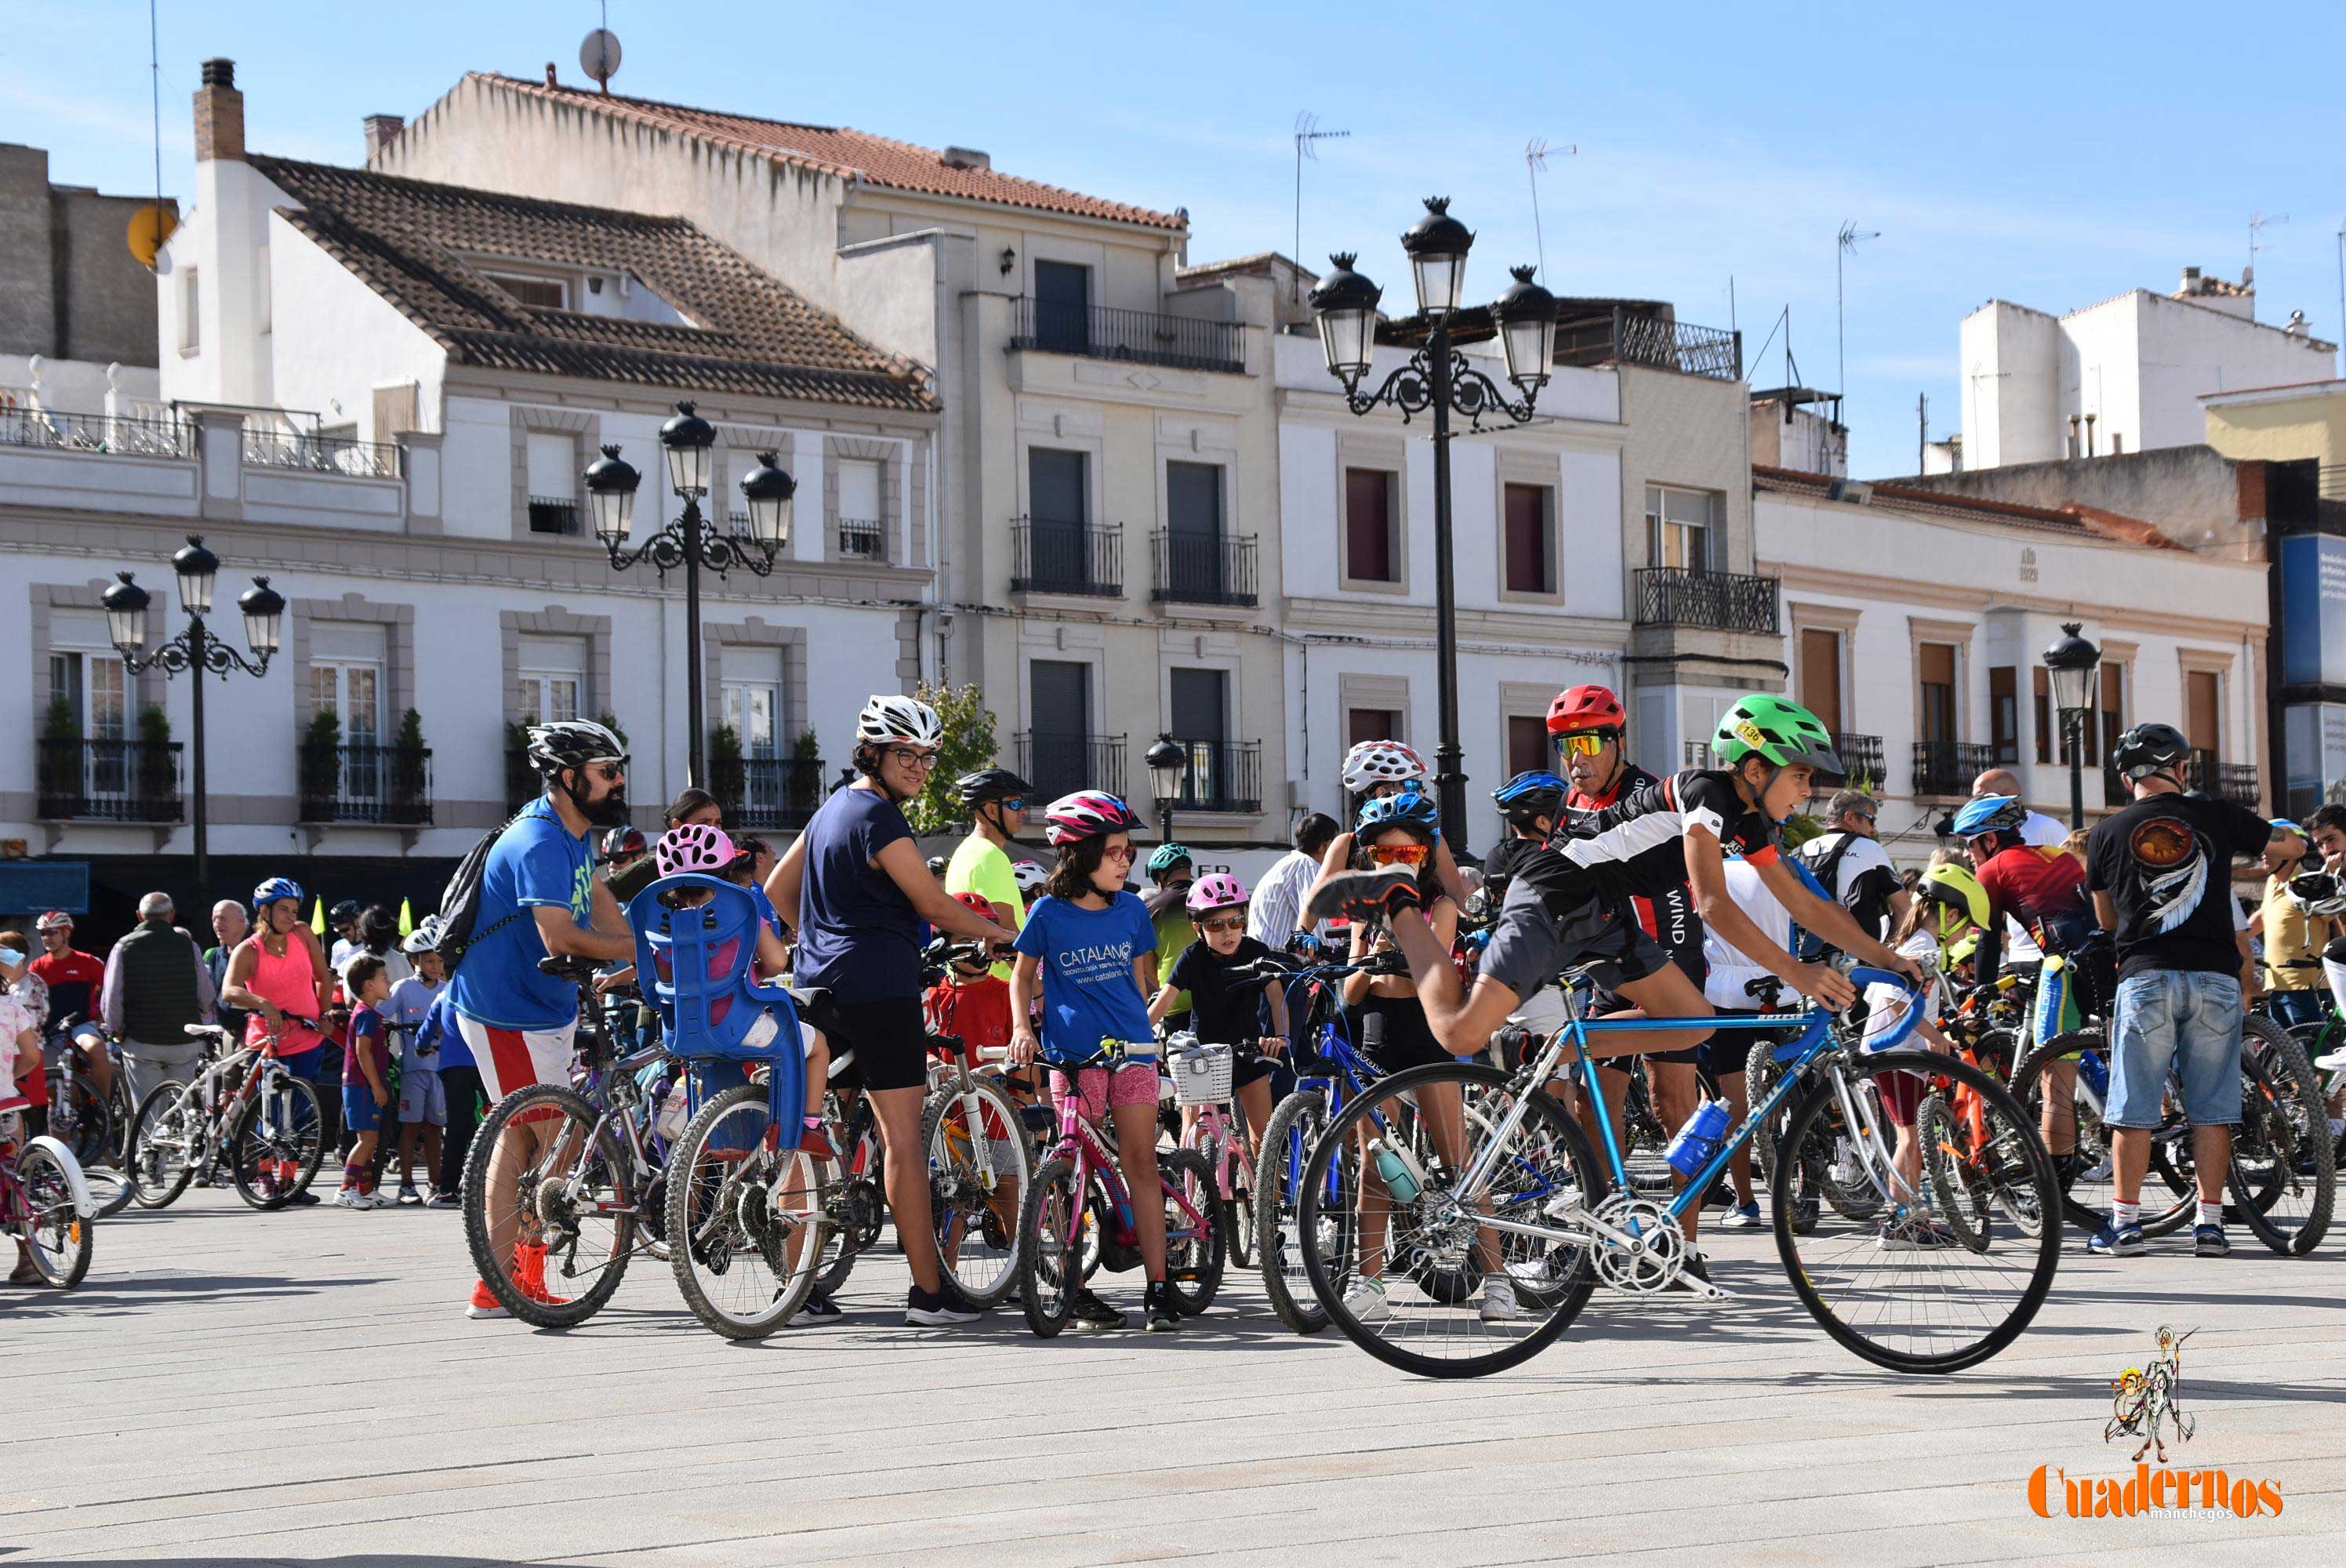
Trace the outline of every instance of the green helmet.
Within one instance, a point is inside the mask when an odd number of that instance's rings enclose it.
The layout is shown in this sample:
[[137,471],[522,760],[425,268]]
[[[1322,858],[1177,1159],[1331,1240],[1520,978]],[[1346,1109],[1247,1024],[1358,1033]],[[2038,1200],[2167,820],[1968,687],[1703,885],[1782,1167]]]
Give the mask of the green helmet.
[[1177,864],[1186,861],[1194,862],[1194,856],[1186,846],[1175,841],[1167,841],[1152,853],[1146,863],[1147,872],[1153,878],[1160,877]]
[[1756,756],[1777,767],[1804,763],[1821,774],[1841,778],[1847,772],[1835,750],[1831,735],[1813,714],[1795,702],[1768,694],[1752,694],[1739,700],[1721,720],[1711,742],[1713,751],[1724,764],[1734,768],[1746,757]]

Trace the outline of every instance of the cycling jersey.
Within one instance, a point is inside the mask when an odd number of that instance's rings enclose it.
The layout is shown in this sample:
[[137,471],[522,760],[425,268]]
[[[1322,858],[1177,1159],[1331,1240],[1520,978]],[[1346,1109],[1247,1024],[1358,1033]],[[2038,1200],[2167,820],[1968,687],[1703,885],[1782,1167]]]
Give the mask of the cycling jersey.
[[1730,774],[1717,770],[1688,769],[1666,779],[1646,779],[1589,819],[1576,838],[1557,847],[1566,859],[1587,870],[1606,897],[1662,901],[1686,893],[1687,873],[1683,840],[1686,827],[1698,824],[1717,839],[1724,853],[1739,854],[1754,866],[1772,865],[1780,852],[1775,826],[1757,807],[1745,801]]
[[31,959],[28,972],[45,982],[48,993],[47,1021],[52,1028],[68,1017],[95,1021],[98,1016],[97,993],[106,973],[104,962],[91,954],[69,948],[59,954],[43,953]]
[[[1733,814],[1719,809],[1719,789],[1739,812],[1746,810],[1730,778],[1722,773],[1691,770],[1665,782],[1632,764],[1624,766],[1610,793],[1598,798],[1573,789],[1565,802],[1564,840],[1556,846],[1579,864],[1635,862],[1635,871],[1609,877],[1607,896],[1627,901],[1638,923],[1699,987],[1705,978],[1704,931],[1686,874],[1681,834],[1659,821],[1617,835],[1632,819],[1662,814],[1682,821],[1676,796],[1666,792],[1685,779],[1709,779],[1719,786],[1700,785],[1692,796],[1698,820],[1729,821]],[[1719,831],[1722,846],[1732,850],[1727,832]],[[1772,843],[1772,836],[1761,835],[1755,842]]]
[[2065,953],[2075,949],[2095,924],[2085,887],[2086,871],[2079,860],[2055,847],[2015,846],[2001,850],[1978,869],[1977,879],[1988,900],[1992,917],[1982,937],[1975,973],[1980,984],[1994,979],[1998,970],[1997,939],[2006,916],[2020,921],[2044,951]]

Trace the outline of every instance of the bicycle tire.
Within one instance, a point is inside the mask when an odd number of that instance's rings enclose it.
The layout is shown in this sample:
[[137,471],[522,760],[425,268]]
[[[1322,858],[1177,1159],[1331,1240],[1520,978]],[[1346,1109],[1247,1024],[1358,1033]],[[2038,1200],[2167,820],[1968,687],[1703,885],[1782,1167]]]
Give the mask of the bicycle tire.
[[[2029,1326],[2049,1292],[2060,1264],[2061,1227],[2042,1224],[2033,1237],[2014,1225],[2014,1259],[2030,1259],[2027,1281],[2003,1319],[1974,1341],[1945,1351],[1902,1351],[1871,1339],[1835,1310],[1859,1299],[1858,1288],[1835,1287],[1830,1300],[1815,1277],[1834,1272],[1817,1259],[1803,1258],[1785,1207],[1778,1207],[1773,1228],[1787,1277],[1808,1311],[1838,1344],[1874,1364],[1909,1373],[1951,1373],[1986,1360],[2011,1344]],[[2058,1201],[2060,1187],[2035,1126],[2017,1098],[1992,1077],[1957,1058],[1916,1049],[1867,1054],[1840,1064],[1841,1074],[1868,1079],[1894,1072],[1947,1080],[1983,1099],[2001,1167],[2026,1187],[2040,1213],[2050,1213]],[[1791,1163],[1812,1125],[1838,1106],[1839,1097],[1829,1068],[1820,1072],[1792,1114],[1789,1138],[1779,1153],[1780,1176],[1788,1186],[1792,1181]],[[1915,1317],[1892,1313],[1883,1319],[1892,1329],[1918,1328]],[[1896,1267],[1885,1272],[1892,1282],[1920,1273]],[[1958,1250],[1974,1261],[1989,1253],[1967,1244]]]
[[1075,1165],[1064,1156],[1047,1161],[1037,1170],[1029,1185],[1020,1220],[1018,1279],[1022,1310],[1030,1330],[1042,1339],[1055,1338],[1069,1325],[1082,1284],[1081,1237],[1089,1206],[1075,1189]]
[[[1219,1166],[1227,1174],[1230,1196],[1223,1200],[1222,1208],[1226,1236],[1224,1250],[1228,1266],[1250,1273],[1257,1267],[1257,1212],[1250,1184],[1241,1180],[1242,1166],[1235,1152],[1225,1149]],[[1218,1190],[1223,1183],[1218,1176]]]
[[[283,1208],[310,1186],[322,1160],[324,1142],[321,1096],[311,1082],[288,1074],[281,1075],[274,1086],[261,1084],[238,1113],[226,1142],[231,1177],[240,1198],[256,1210],[270,1213]],[[288,1103],[300,1156],[291,1182],[273,1176],[265,1190],[259,1183],[259,1167],[250,1163],[249,1145],[258,1138],[265,1140],[257,1146],[277,1149],[276,1158],[285,1159],[287,1152],[265,1125],[262,1116],[271,1106],[273,1095],[281,1095]]]
[[[148,1091],[134,1116],[130,1135],[130,1165],[127,1173],[135,1200],[141,1207],[158,1211],[169,1206],[183,1193],[192,1179],[196,1163],[193,1149],[202,1129],[203,1109],[193,1104],[190,1085],[168,1081]],[[176,1137],[182,1145],[175,1171],[166,1176],[158,1167],[147,1182],[138,1178],[151,1167],[139,1152],[142,1144],[150,1144],[158,1136]],[[179,1125],[176,1130],[166,1130],[165,1121],[176,1117]]]
[[[514,1318],[535,1328],[566,1329],[583,1324],[607,1303],[624,1278],[634,1252],[636,1195],[631,1162],[613,1130],[605,1126],[595,1152],[610,1178],[613,1203],[624,1206],[614,1212],[614,1259],[579,1295],[560,1300],[540,1300],[517,1288],[509,1263],[495,1260],[487,1210],[491,1165],[505,1128],[523,1115],[554,1110],[583,1135],[596,1127],[600,1115],[591,1102],[567,1085],[541,1084],[518,1088],[500,1100],[474,1133],[462,1180],[462,1217],[466,1246],[479,1278]],[[540,1186],[552,1173],[541,1173],[532,1179]],[[517,1212],[525,1201],[515,1196]]]
[[[2243,1073],[2266,1080],[2254,1085],[2265,1093],[2244,1098],[2244,1119],[2232,1138],[2227,1217],[2238,1217],[2268,1249],[2285,1257],[2308,1256],[2326,1236],[2334,1210],[2336,1179],[2334,1145],[2328,1130],[2320,1078],[2302,1046],[2270,1020],[2251,1015],[2247,1021]],[[2284,1190],[2302,1192],[2304,1211],[2274,1217]],[[2244,1166],[2243,1144],[2264,1160],[2261,1177]]]
[[[2076,1122],[2070,1154],[2055,1162],[2062,1211],[2069,1225],[2091,1235],[2110,1218],[2106,1183],[2086,1184],[2080,1196],[2078,1176],[2115,1161],[2100,1111],[2089,1108],[2083,1095],[2073,1098]],[[2049,1065],[2072,1053],[2099,1053],[2106,1067],[2110,1051],[2103,1029],[2090,1027],[2054,1036],[2025,1053],[2013,1073],[2009,1088],[2036,1125],[2041,1123],[2038,1082]],[[2139,1221],[2146,1237],[2168,1235],[2192,1216],[2197,1194],[2188,1171],[2175,1166],[2172,1128],[2155,1130],[2151,1166],[2175,1201],[2162,1209],[2144,1203]],[[2142,1194],[2147,1201],[2152,1193],[2147,1172]],[[2188,1128],[2183,1129],[2184,1154],[2188,1154]]]
[[[1032,1178],[1032,1154],[1017,1106],[999,1086],[984,1078],[973,1078],[972,1088],[985,1107],[980,1114],[989,1122],[993,1156],[997,1165],[1006,1156],[1015,1168],[1010,1174],[996,1168],[994,1198],[984,1197],[974,1164],[952,1157],[954,1149],[967,1149],[970,1135],[963,1121],[962,1090],[950,1084],[932,1092],[924,1104],[920,1126],[921,1146],[927,1154],[931,1178],[931,1216],[936,1237],[939,1266],[971,1304],[990,1308],[1005,1300],[1017,1285],[1018,1222],[1025,1206],[1025,1186]],[[985,1220],[1002,1221],[994,1204],[1005,1196],[1015,1200],[1000,1245],[1007,1253],[988,1275],[963,1259],[948,1264],[947,1257],[961,1251],[952,1228],[990,1236]],[[952,1126],[962,1127],[956,1142]],[[950,1168],[939,1169],[942,1156]]]
[[[1189,1149],[1160,1151],[1157,1157],[1167,1242],[1167,1287],[1175,1309],[1185,1317],[1200,1316],[1209,1308],[1220,1288],[1227,1263],[1221,1202],[1213,1171],[1202,1156]],[[1198,1214],[1202,1227],[1193,1232],[1173,1195],[1177,1191]]]
[[110,1217],[119,1214],[133,1202],[134,1193],[127,1176],[118,1170],[100,1174],[86,1166],[83,1173],[86,1183],[89,1184],[94,1196],[98,1194],[100,1183],[107,1187],[107,1195],[98,1200],[96,1217],[101,1218]]
[[[1321,1312],[1355,1345],[1383,1362],[1416,1375],[1441,1378],[1485,1377],[1523,1363],[1563,1336],[1587,1300],[1596,1282],[1588,1247],[1581,1247],[1565,1278],[1535,1294],[1530,1308],[1547,1315],[1520,1338],[1470,1355],[1436,1359],[1389,1340],[1355,1318],[1343,1303],[1344,1278],[1334,1277],[1318,1247],[1304,1248],[1305,1269]],[[1457,1085],[1463,1104],[1476,1091],[1505,1091],[1511,1076],[1496,1067],[1461,1062],[1411,1069],[1379,1079],[1336,1115],[1318,1139],[1305,1171],[1299,1206],[1299,1231],[1308,1237],[1319,1224],[1330,1165],[1353,1145],[1355,1129],[1394,1098],[1444,1083]],[[1610,1179],[1596,1163],[1576,1122],[1540,1088],[1529,1091],[1515,1146],[1560,1145],[1583,1207],[1604,1201]],[[1525,1126],[1536,1129],[1526,1139]]]
[[[27,1145],[15,1156],[15,1173],[21,1190],[18,1200],[29,1210],[26,1217],[9,1227],[25,1247],[26,1256],[49,1287],[70,1289],[87,1276],[93,1252],[93,1222],[72,1211],[72,1185],[65,1163],[52,1148]],[[42,1218],[56,1215],[63,1206],[62,1225],[43,1225]]]
[[[780,1170],[795,1170],[804,1191],[796,1201],[803,1214],[801,1250],[794,1261],[778,1259],[774,1234],[792,1227],[776,1224],[771,1192],[761,1186],[731,1193],[729,1177],[718,1187],[720,1198],[729,1196],[754,1212],[736,1207],[721,1241],[740,1258],[758,1257],[777,1282],[774,1291],[754,1312],[735,1311],[713,1298],[699,1270],[704,1266],[719,1278],[730,1266],[720,1267],[697,1219],[695,1202],[708,1196],[700,1176],[704,1149],[716,1127],[743,1107],[755,1105],[762,1117],[772,1118],[767,1087],[745,1084],[707,1100],[675,1143],[668,1166],[667,1231],[672,1253],[671,1268],[686,1303],[704,1326],[735,1341],[763,1339],[788,1323],[813,1291],[830,1227],[827,1209],[839,1181],[837,1165],[789,1146],[777,1152]],[[782,1118],[785,1135],[798,1125],[795,1115]],[[760,1139],[746,1145],[756,1152]]]
[[[826,1296],[837,1296],[863,1251],[875,1245],[886,1217],[884,1185],[884,1150],[867,1101],[859,1098],[857,1110],[850,1122],[841,1122],[826,1115],[826,1126],[833,1135],[833,1145],[840,1155],[842,1172],[841,1199],[842,1213],[826,1245],[826,1259],[816,1279],[816,1289]],[[864,1155],[865,1172],[856,1175],[853,1168],[859,1150]]]
[[1922,1151],[1924,1170],[1937,1205],[1965,1246],[1975,1250],[1984,1250],[1988,1241],[1989,1202],[1984,1193],[1966,1178],[1960,1147],[1963,1138],[1955,1117],[1943,1093],[1935,1088],[1924,1097],[1915,1115],[1916,1137]]
[[[1327,1326],[1327,1315],[1318,1308],[1303,1269],[1302,1250],[1295,1227],[1301,1173],[1328,1120],[1326,1098],[1316,1091],[1300,1090],[1281,1099],[1266,1124],[1254,1200],[1259,1267],[1272,1309],[1282,1324],[1298,1334],[1315,1334]],[[1349,1203],[1342,1208],[1349,1225]]]

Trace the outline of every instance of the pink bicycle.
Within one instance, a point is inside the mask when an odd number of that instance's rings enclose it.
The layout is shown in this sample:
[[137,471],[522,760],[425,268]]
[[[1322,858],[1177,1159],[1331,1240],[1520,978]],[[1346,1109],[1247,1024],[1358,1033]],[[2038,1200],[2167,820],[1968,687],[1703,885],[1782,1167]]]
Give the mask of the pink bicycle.
[[[1019,1277],[1024,1313],[1032,1330],[1042,1338],[1055,1337],[1071,1322],[1079,1293],[1095,1271],[1127,1272],[1141,1265],[1131,1196],[1108,1144],[1084,1116],[1082,1095],[1070,1094],[1061,1109],[1059,1137],[1035,1172],[1021,1213]],[[1167,1278],[1175,1308],[1186,1317],[1200,1315],[1211,1305],[1222,1278],[1225,1255],[1220,1201],[1206,1161],[1193,1151],[1178,1149],[1157,1155],[1167,1243]],[[1123,1066],[1126,1047],[1115,1044],[1089,1062],[1060,1067],[1071,1076],[1081,1068]]]
[[1257,1054],[1252,1047],[1199,1044],[1194,1034],[1184,1033],[1168,1037],[1167,1060],[1178,1105],[1190,1117],[1179,1141],[1181,1149],[1197,1155],[1212,1175],[1216,1194],[1222,1206],[1227,1258],[1241,1269],[1252,1269],[1256,1260],[1255,1171],[1250,1143],[1233,1102],[1232,1080],[1236,1064]]

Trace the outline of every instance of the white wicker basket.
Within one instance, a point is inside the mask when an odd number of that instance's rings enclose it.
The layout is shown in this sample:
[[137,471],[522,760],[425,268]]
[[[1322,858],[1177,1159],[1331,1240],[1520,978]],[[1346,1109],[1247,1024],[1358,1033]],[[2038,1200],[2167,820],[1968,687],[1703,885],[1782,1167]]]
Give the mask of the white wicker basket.
[[1232,1046],[1211,1044],[1168,1054],[1168,1062],[1178,1103],[1187,1107],[1227,1103],[1231,1099],[1234,1056]]

